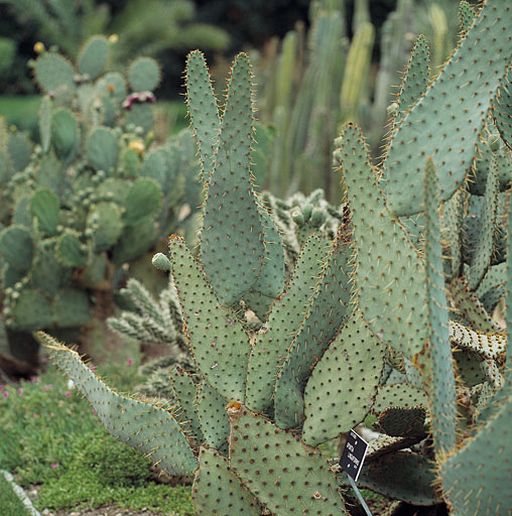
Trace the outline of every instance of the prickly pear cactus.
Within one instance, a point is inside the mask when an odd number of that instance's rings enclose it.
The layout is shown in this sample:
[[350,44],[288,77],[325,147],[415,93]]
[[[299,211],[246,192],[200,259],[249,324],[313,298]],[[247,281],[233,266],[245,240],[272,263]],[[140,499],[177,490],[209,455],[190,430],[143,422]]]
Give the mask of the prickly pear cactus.
[[[142,257],[165,235],[177,228],[198,204],[199,189],[195,184],[198,169],[190,133],[185,132],[159,146],[154,145],[152,104],[155,98],[152,90],[158,86],[161,77],[157,63],[146,57],[134,61],[125,74],[108,70],[110,43],[102,36],[94,36],[84,44],[75,65],[56,52],[43,52],[33,64],[35,81],[44,94],[39,114],[40,144],[33,145],[23,134],[0,129],[0,181],[1,187],[0,264],[5,324],[10,330],[30,332],[41,329],[71,328],[85,325],[90,320],[96,293],[112,290],[119,279],[123,264]],[[154,320],[150,332],[153,336],[164,322]],[[188,206],[184,216],[179,209],[185,202]]]
[[[234,62],[223,116],[218,114],[203,57],[196,52],[188,59],[188,98],[205,184],[200,252],[195,256],[181,237],[170,238],[169,258],[158,256],[154,261],[170,273],[179,304],[180,324],[191,362],[190,369],[179,366],[172,368],[168,398],[178,410],[162,413],[147,401],[121,397],[93,376],[77,355],[42,332],[37,337],[48,346],[52,359],[75,381],[113,434],[143,450],[150,450],[168,472],[194,476],[193,497],[198,514],[298,514],[347,514],[353,502],[339,469],[329,462],[323,445],[343,444],[346,432],[354,427],[371,441],[359,484],[414,508],[446,504],[456,514],[466,514],[479,507],[485,512],[507,513],[512,505],[508,484],[512,474],[510,374],[511,354],[500,309],[506,294],[506,322],[512,326],[511,244],[512,216],[503,194],[508,185],[511,156],[491,117],[481,118],[482,105],[467,106],[467,126],[476,127],[474,152],[459,163],[446,148],[451,143],[460,150],[461,135],[456,131],[438,139],[400,143],[409,127],[421,131],[422,102],[438,110],[442,121],[451,114],[445,107],[452,70],[470,50],[474,55],[489,38],[506,54],[511,39],[491,36],[489,26],[502,26],[511,9],[501,0],[488,0],[441,74],[415,102],[413,88],[403,87],[408,99],[391,137],[388,157],[380,168],[372,165],[363,134],[354,124],[346,125],[335,144],[334,165],[341,181],[345,202],[336,214],[325,210],[336,221],[334,237],[327,231],[304,232],[297,241],[298,256],[288,261],[280,221],[288,220],[287,204],[258,192],[251,179],[251,68],[247,56],[241,53]],[[433,146],[428,153],[415,155],[417,170],[413,187],[398,192],[390,176],[408,161],[411,144]],[[152,322],[168,316],[138,289],[138,302]],[[410,74],[427,65],[420,41],[403,80],[412,85]],[[483,63],[463,71],[471,91],[479,85]],[[302,228],[313,215],[313,208],[303,202],[294,217]],[[231,217],[244,213],[243,236]],[[483,103],[498,103],[488,84]],[[111,417],[110,406],[123,408],[119,422]],[[458,184],[469,173],[475,180]],[[29,267],[35,258],[27,256],[24,265]]]

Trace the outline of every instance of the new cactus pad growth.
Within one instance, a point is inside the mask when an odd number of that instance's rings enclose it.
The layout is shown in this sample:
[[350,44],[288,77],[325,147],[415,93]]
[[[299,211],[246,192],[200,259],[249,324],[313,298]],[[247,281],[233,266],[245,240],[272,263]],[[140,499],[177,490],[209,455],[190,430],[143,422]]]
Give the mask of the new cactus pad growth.
[[[168,258],[157,255],[154,262],[170,273],[169,293],[156,302],[133,282],[128,287],[138,304],[134,317],[125,314],[113,324],[125,332],[169,332],[184,339],[190,365],[173,367],[167,399],[182,411],[166,411],[142,399],[121,397],[94,376],[77,354],[39,332],[53,359],[86,395],[111,433],[152,455],[166,472],[194,477],[193,496],[197,514],[348,514],[352,503],[345,476],[329,462],[323,445],[342,443],[349,429],[365,432],[372,425],[370,447],[359,481],[360,485],[410,506],[411,510],[444,504],[455,514],[506,512],[512,507],[509,485],[512,474],[510,367],[512,357],[506,334],[512,325],[511,245],[512,211],[501,196],[508,186],[507,176],[498,174],[497,161],[512,165],[505,132],[488,112],[503,109],[505,65],[510,59],[510,36],[504,29],[512,11],[504,0],[487,0],[473,22],[465,21],[461,42],[436,79],[425,88],[430,60],[421,37],[416,43],[404,77],[386,159],[381,166],[372,165],[363,133],[354,123],[345,126],[335,143],[334,164],[343,189],[342,207],[332,209],[318,198],[301,198],[298,206],[258,191],[251,177],[252,111],[252,73],[248,57],[241,53],[233,63],[223,114],[219,114],[204,59],[198,51],[190,54],[187,67],[188,103],[204,180],[203,217],[197,256],[179,236],[171,237]],[[470,180],[487,154],[484,189],[474,189]],[[492,311],[506,298],[506,330]],[[23,268],[30,268],[33,258],[27,255]],[[478,101],[468,101],[476,92],[482,94]],[[16,232],[31,241],[23,228]],[[109,414],[123,413],[118,422]],[[161,304],[172,299],[172,309]]]

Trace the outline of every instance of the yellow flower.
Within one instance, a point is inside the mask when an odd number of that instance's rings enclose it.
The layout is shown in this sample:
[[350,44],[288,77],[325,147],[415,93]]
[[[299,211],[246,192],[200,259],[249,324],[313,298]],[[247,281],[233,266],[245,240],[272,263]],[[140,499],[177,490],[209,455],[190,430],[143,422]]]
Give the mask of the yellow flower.
[[45,44],[39,41],[35,43],[33,49],[35,53],[40,54],[44,52],[45,50]]
[[112,44],[116,44],[119,40],[119,36],[116,34],[112,34],[108,37],[108,41]]
[[133,140],[129,143],[128,147],[132,150],[136,152],[137,154],[142,155],[144,152],[145,148],[144,143],[142,140],[138,139],[137,140]]

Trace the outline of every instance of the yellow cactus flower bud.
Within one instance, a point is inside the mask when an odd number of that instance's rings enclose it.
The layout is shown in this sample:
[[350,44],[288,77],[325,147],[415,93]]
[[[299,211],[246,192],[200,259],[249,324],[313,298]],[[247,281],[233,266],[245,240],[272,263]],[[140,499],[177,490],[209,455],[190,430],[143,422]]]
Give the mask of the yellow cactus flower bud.
[[119,38],[118,34],[112,34],[108,37],[108,41],[112,44],[116,44],[119,40]]
[[44,52],[46,50],[45,47],[44,43],[43,43],[39,41],[35,43],[33,49],[35,53],[40,54]]
[[142,155],[144,152],[145,148],[144,143],[142,140],[138,139],[137,140],[133,140],[129,143],[128,147],[132,150],[136,152],[137,154]]

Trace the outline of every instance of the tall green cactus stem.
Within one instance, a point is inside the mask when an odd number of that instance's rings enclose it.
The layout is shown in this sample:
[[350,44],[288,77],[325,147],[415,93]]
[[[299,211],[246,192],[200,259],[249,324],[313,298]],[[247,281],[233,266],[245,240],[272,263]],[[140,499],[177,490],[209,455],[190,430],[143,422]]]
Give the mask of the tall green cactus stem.
[[[303,513],[319,514],[327,516],[336,516],[347,513],[342,500],[338,492],[334,475],[329,469],[326,462],[319,453],[296,440],[291,434],[279,429],[270,422],[259,416],[240,408],[231,414],[230,463],[235,472],[262,503],[275,513],[284,516],[296,514],[298,506]],[[277,476],[277,484],[268,480]]]
[[198,51],[193,51],[187,56],[186,75],[187,107],[197,145],[204,178],[207,181],[213,169],[215,151],[221,125],[221,120],[218,112],[217,101],[215,97],[205,59],[202,53]]
[[431,4],[429,11],[429,15],[433,38],[432,53],[432,63],[434,68],[440,66],[445,60],[447,48],[447,40],[448,27],[446,14],[442,6],[435,2]]
[[247,381],[246,404],[252,410],[260,412],[267,411],[272,405],[272,398],[276,376],[294,336],[304,318],[304,308],[310,303],[321,267],[321,263],[330,242],[326,237],[312,236],[306,243],[298,260],[292,277],[284,295],[273,304],[264,328],[258,334],[255,342],[251,349],[248,368]]
[[[506,65],[512,57],[512,35],[497,39],[496,33],[507,34],[507,29],[512,23],[512,5],[506,0],[488,0],[483,6],[477,19],[436,80],[405,118],[395,134],[385,161],[383,183],[387,195],[390,210],[397,215],[408,215],[419,212],[423,206],[420,182],[422,175],[423,157],[432,156],[438,174],[441,200],[448,200],[464,179],[473,155],[472,150],[485,119],[487,112],[499,86],[501,75]],[[487,77],[483,85],[480,77]]]
[[387,343],[407,357],[412,357],[421,350],[428,334],[425,313],[426,302],[424,281],[425,275],[424,267],[416,251],[412,246],[399,223],[393,220],[385,205],[382,193],[377,184],[377,177],[370,163],[365,142],[359,129],[352,125],[347,125],[339,141],[335,156],[343,181],[346,186],[351,216],[355,262],[354,282],[357,288],[356,294],[360,308],[374,333],[381,336]]
[[170,244],[170,252],[172,264],[172,272],[182,307],[185,324],[185,334],[188,339],[191,350],[201,372],[211,385],[221,394],[229,400],[243,401],[245,397],[245,386],[248,355],[250,350],[248,337],[239,322],[225,309],[219,305],[199,266],[180,238],[172,237]]
[[426,378],[425,382],[429,393],[431,425],[436,455],[443,455],[454,449],[456,442],[456,423],[457,419],[456,406],[456,390],[449,336],[449,320],[444,278],[441,242],[440,219],[438,211],[439,204],[439,197],[436,173],[432,160],[428,158],[425,175],[425,204],[426,218],[425,241],[426,284],[429,330],[429,339],[427,351]]
[[47,334],[38,331],[37,337],[49,350],[53,361],[72,379],[84,395],[89,399],[102,423],[117,437],[151,456],[152,460],[170,473],[177,475],[191,475],[194,471],[197,461],[177,421],[169,411],[150,405],[138,400],[119,395],[99,380],[81,360],[76,352],[60,344]]
[[359,26],[351,43],[349,51],[342,85],[340,94],[341,120],[342,123],[349,121],[357,122],[358,118],[358,110],[362,96],[365,94],[366,87],[365,83],[371,59],[375,34],[374,26],[367,21]]

